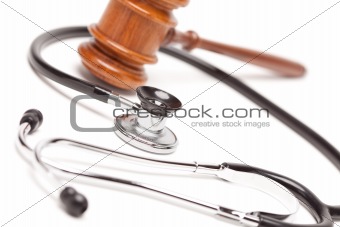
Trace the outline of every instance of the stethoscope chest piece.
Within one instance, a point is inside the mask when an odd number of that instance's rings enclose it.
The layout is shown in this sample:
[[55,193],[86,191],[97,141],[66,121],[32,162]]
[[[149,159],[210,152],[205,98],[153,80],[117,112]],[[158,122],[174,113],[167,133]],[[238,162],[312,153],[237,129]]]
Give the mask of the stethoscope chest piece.
[[149,152],[160,154],[169,154],[174,152],[178,144],[178,141],[176,136],[169,128],[165,127],[162,130],[156,131],[147,130],[139,124],[139,120],[137,115],[121,115],[115,119],[115,125],[116,131],[115,132],[117,136],[127,143],[139,149],[142,149]]
[[145,86],[137,88],[137,95],[141,102],[141,109],[131,114],[130,113],[119,116],[115,119],[115,134],[124,141],[135,147],[152,153],[163,154],[169,154],[175,151],[178,144],[178,141],[176,136],[170,129],[165,126],[166,119],[171,116],[173,112],[181,108],[182,104],[176,97],[162,90],[156,88]]

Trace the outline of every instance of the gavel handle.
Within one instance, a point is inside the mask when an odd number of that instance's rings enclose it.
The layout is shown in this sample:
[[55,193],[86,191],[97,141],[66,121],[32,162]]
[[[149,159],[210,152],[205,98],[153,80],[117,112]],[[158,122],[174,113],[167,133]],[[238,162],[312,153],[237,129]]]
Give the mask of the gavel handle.
[[282,58],[257,51],[220,43],[207,40],[199,37],[197,33],[193,31],[183,32],[178,31],[174,29],[171,29],[163,43],[164,46],[171,43],[177,43],[182,45],[184,49],[189,51],[195,48],[199,48],[211,51],[217,53],[225,55],[243,61],[247,63],[252,64],[266,68],[274,71],[284,76],[293,77],[298,77],[303,76],[306,70],[301,64]]

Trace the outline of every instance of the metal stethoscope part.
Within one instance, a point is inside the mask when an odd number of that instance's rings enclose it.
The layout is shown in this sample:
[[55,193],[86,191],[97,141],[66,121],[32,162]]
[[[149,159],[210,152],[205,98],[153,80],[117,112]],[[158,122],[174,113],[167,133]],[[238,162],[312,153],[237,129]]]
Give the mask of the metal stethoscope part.
[[[85,212],[88,206],[87,199],[73,188],[64,185],[62,177],[72,176],[72,180],[76,176],[99,180],[107,182],[116,183],[148,191],[187,203],[205,210],[229,221],[235,221],[248,226],[259,226],[260,221],[264,216],[282,220],[287,218],[296,213],[299,207],[299,203],[293,194],[289,193],[288,189],[283,186],[257,174],[238,171],[229,168],[227,163],[216,165],[206,164],[165,161],[141,157],[71,140],[59,138],[42,141],[33,149],[27,144],[26,139],[27,135],[32,133],[42,124],[42,114],[36,110],[28,110],[24,115],[20,123],[19,133],[17,143],[18,151],[37,169],[50,178],[56,188],[63,186],[60,195],[60,199],[66,210],[70,214],[74,216],[80,216]],[[43,152],[46,147],[57,146],[68,146],[106,155],[107,157],[116,158],[142,165],[146,165],[155,168],[160,168],[169,170],[172,174],[177,171],[197,174],[206,176],[253,188],[261,191],[269,195],[281,203],[287,211],[279,213],[273,213],[257,211],[249,212],[244,212],[231,209],[227,207],[205,202],[195,199],[154,186],[139,182],[114,177],[88,171],[83,171],[69,167],[64,163],[58,166],[52,162],[45,159]]]
[[[115,132],[122,140],[139,149],[158,154],[168,154],[174,152],[178,144],[177,137],[169,128],[165,127],[165,123],[168,116],[169,116],[175,111],[181,108],[182,104],[176,97],[166,92],[159,89],[147,86],[141,86],[136,89],[137,95],[141,102],[141,104],[132,103],[132,102],[118,95],[109,97],[114,102],[111,102],[112,104],[123,103],[123,106],[129,110],[137,112],[133,114],[128,113],[115,118]],[[141,113],[141,111],[145,112],[147,113]]]
[[139,149],[158,154],[169,154],[175,151],[178,144],[177,136],[168,128],[164,125],[168,117],[175,111],[181,108],[182,104],[176,97],[162,90],[153,87],[145,86],[141,86],[136,89],[137,95],[141,102],[141,104],[135,103],[117,94],[111,93],[107,103],[119,107],[127,109],[127,113],[119,116],[115,118],[115,132],[122,140]]

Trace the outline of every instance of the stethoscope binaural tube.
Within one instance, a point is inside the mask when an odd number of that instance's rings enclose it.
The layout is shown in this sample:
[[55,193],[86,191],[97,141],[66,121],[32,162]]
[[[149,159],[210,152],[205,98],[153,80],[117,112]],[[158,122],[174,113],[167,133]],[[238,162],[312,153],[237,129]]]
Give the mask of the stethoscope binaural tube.
[[38,111],[34,109],[26,111],[20,121],[18,137],[16,141],[16,146],[18,150],[25,160],[34,168],[38,171],[45,175],[48,174],[50,182],[55,188],[55,190],[62,189],[59,195],[60,200],[67,213],[75,217],[79,217],[87,210],[88,206],[88,202],[85,196],[78,192],[72,187],[63,187],[63,183],[45,166],[39,163],[35,156],[34,150],[27,144],[26,140],[26,136],[35,132],[41,125],[43,121],[43,115]]
[[[53,139],[40,142],[34,149],[30,148],[26,141],[26,136],[38,129],[42,122],[42,114],[36,110],[28,110],[24,115],[20,122],[19,135],[17,139],[17,146],[19,150],[23,155],[28,156],[29,162],[34,164],[34,167],[42,170],[44,174],[50,177],[47,179],[54,181],[55,187],[61,189],[60,198],[67,212],[72,215],[77,217],[83,214],[87,208],[88,204],[87,199],[73,188],[68,186],[59,179],[60,175],[68,175],[73,179],[79,176],[108,182],[121,184],[157,193],[175,199],[183,201],[202,208],[209,212],[219,216],[227,220],[239,222],[247,226],[275,227],[282,226],[300,227],[308,225],[299,225],[286,223],[282,220],[295,213],[298,207],[294,204],[295,200],[291,193],[298,198],[314,217],[318,224],[310,225],[311,227],[316,226],[328,227],[332,226],[332,219],[328,207],[324,204],[309,190],[298,182],[284,176],[265,170],[254,167],[239,164],[227,163],[216,165],[210,164],[188,163],[151,159],[111,150],[84,143],[66,139]],[[288,195],[286,206],[290,213],[283,214],[279,214],[264,212],[244,212],[238,211],[225,207],[205,202],[168,191],[164,189],[153,186],[147,184],[95,173],[73,169],[64,164],[63,166],[53,164],[47,160],[43,160],[42,153],[45,148],[54,145],[66,145],[104,154],[105,155],[109,154],[111,157],[120,158],[127,161],[133,161],[139,164],[152,166],[175,170],[190,172],[201,175],[209,176],[231,182],[240,183],[264,191],[273,188],[280,191],[274,197],[279,198],[281,194]],[[250,182],[255,179],[256,185]],[[267,186],[265,182],[269,182]],[[276,182],[271,182],[270,179]]]

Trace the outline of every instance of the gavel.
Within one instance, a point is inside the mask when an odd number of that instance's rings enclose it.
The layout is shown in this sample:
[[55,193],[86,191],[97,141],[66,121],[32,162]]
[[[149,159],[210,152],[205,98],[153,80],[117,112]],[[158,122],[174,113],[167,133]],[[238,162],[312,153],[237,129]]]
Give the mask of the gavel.
[[89,26],[89,30],[94,39],[81,44],[78,50],[84,65],[91,73],[100,79],[113,86],[124,89],[128,89],[135,88],[142,85],[146,82],[147,78],[144,67],[145,64],[153,64],[157,62],[157,58],[156,53],[161,46],[166,46],[174,44],[180,44],[184,49],[189,51],[198,48],[214,52],[238,59],[245,62],[269,69],[281,75],[289,77],[297,77],[301,76],[305,73],[305,69],[302,65],[292,61],[257,51],[211,41],[199,37],[195,31],[181,32],[175,29],[177,22],[172,13],[174,9],[186,6],[190,0],[110,0],[110,1],[102,17],[98,23]]

